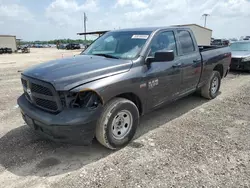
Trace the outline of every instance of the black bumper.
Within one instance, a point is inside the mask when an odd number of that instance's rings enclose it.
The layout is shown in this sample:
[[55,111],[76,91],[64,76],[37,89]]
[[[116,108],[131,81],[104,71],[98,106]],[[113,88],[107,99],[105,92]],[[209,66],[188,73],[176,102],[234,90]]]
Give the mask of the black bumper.
[[243,70],[250,71],[250,61],[246,62],[242,62],[242,60],[240,59],[232,59],[230,67],[231,70]]
[[87,109],[67,109],[57,114],[48,113],[34,106],[26,100],[25,96],[23,95],[18,98],[17,101],[22,113],[23,118],[28,125],[37,133],[43,137],[54,141],[59,142],[70,143],[79,145],[83,144],[85,145],[90,144],[93,138],[95,133],[95,129],[97,120],[101,113],[102,107],[100,106],[95,109],[91,110]]

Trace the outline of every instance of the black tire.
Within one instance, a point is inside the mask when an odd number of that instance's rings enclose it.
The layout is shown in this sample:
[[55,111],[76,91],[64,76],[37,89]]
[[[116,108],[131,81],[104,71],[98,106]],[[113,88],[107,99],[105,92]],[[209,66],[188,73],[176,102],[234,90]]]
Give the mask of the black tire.
[[[118,149],[123,147],[129,143],[133,137],[136,131],[137,127],[139,123],[139,112],[137,107],[132,101],[122,98],[114,98],[106,104],[100,117],[97,123],[96,130],[96,137],[99,142],[106,147],[113,150]],[[115,138],[114,133],[113,135],[114,129],[115,131],[113,122],[118,115],[118,113],[122,112],[123,111],[128,111],[132,117],[130,128],[127,133],[123,136],[125,137],[120,139]]]
[[[221,83],[221,77],[219,72],[217,71],[213,71],[211,76],[207,84],[202,87],[201,90],[201,96],[203,96],[203,97],[208,99],[212,99],[216,98],[219,92]],[[218,86],[216,90],[216,91],[213,92],[212,86],[213,88],[213,83],[214,79],[218,79]]]

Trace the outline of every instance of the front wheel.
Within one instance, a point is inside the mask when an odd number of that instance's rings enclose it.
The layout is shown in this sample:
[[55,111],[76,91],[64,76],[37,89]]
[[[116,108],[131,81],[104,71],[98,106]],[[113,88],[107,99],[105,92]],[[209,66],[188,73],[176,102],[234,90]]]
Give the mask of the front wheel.
[[221,77],[219,72],[217,71],[213,71],[211,76],[207,84],[202,87],[201,90],[201,95],[205,98],[209,99],[213,99],[216,98],[219,92],[221,83]]
[[136,131],[137,127],[139,123],[139,112],[137,107],[132,101],[122,98],[115,98],[108,102],[105,106],[103,112],[100,117],[97,123],[96,132],[96,137],[99,142],[106,147],[110,149],[118,149],[128,144],[133,137]]

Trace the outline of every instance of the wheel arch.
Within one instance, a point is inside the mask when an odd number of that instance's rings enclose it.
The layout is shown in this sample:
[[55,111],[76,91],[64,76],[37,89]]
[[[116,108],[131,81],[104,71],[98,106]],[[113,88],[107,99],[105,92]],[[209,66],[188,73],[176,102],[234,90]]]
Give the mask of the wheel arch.
[[110,100],[116,97],[124,98],[129,100],[133,102],[137,107],[139,111],[139,114],[142,115],[144,111],[143,107],[142,102],[139,96],[132,92],[125,92],[127,93],[122,93],[111,98]]
[[224,68],[222,64],[217,64],[214,68],[214,69],[212,70],[217,71],[220,73],[221,78],[225,77],[224,76]]

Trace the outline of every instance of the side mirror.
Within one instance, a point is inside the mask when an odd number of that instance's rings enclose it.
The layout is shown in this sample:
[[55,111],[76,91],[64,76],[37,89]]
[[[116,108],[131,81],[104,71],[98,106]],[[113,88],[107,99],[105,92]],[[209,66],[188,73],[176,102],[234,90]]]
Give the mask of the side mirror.
[[174,59],[174,55],[175,57],[173,50],[168,50],[170,51],[159,51],[155,52],[154,57],[151,57],[147,58],[147,62],[149,63],[154,62],[160,62],[173,61]]
[[169,50],[171,51],[161,51],[155,52],[154,59],[155,62],[172,61],[174,60],[174,54],[173,50]]

